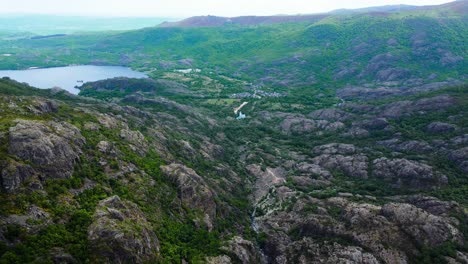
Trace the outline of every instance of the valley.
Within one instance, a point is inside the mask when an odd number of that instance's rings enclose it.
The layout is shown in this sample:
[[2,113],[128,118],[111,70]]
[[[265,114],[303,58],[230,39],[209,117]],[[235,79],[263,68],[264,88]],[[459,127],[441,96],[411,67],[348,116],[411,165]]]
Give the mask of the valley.
[[8,77],[0,78],[0,263],[278,263],[468,263],[468,48],[468,1],[458,1],[437,6],[391,6],[374,9],[342,10],[321,15],[253,17],[195,17],[148,28],[118,32],[78,33],[50,38],[22,37],[0,41],[0,56],[0,68],[4,70],[61,67],[78,64],[127,67],[149,77],[116,75],[92,79],[72,77],[73,82],[84,80],[77,96],[61,88],[39,89]]

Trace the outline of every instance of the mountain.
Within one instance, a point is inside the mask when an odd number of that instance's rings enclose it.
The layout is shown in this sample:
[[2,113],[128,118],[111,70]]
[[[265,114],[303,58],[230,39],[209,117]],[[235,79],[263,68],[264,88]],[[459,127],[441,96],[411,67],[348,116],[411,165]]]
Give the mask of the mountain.
[[95,32],[117,30],[133,30],[145,27],[150,27],[155,26],[165,21],[174,21],[174,18],[142,17],[97,17],[75,16],[40,15],[28,15],[24,14],[12,15],[14,14],[7,15],[3,14],[0,18],[0,33],[14,34],[20,32],[38,35],[69,34],[83,32]]
[[208,16],[204,16],[192,17],[176,22],[166,22],[159,25],[161,27],[216,27],[230,25],[235,25],[248,26],[264,24],[288,23],[307,22],[315,22],[320,20],[328,16],[327,14],[315,14],[311,15],[299,15],[257,16],[226,17]]
[[58,89],[37,89],[7,78],[0,78],[0,263],[401,263],[465,263],[468,258],[468,144],[467,25],[466,0],[444,5],[420,8],[403,12],[336,14],[293,22],[289,16],[281,24],[271,17],[239,18],[235,25],[227,25],[224,18],[210,17],[197,26],[156,27],[117,33],[75,34],[53,38],[19,38],[0,41],[0,53],[12,54],[0,58],[1,68],[48,67],[73,64],[122,65],[149,73],[149,79],[112,78],[83,84],[77,96]]
[[352,9],[339,9],[331,11],[330,13],[335,14],[344,14],[361,13],[382,12],[399,12],[413,10],[418,9],[418,7],[417,6],[405,5],[385,5],[387,6],[370,7],[366,8]]
[[[327,13],[315,14],[287,15],[263,16],[251,16],[229,17],[207,16],[201,16],[191,17],[180,21],[160,23],[159,27],[214,27],[238,25],[243,26],[263,25],[283,23],[293,23],[304,22],[313,23],[329,17],[347,15],[363,14],[376,16],[389,15],[396,13],[403,15],[408,15],[432,11],[436,13],[440,12],[454,12],[464,15],[467,11],[467,0],[460,0],[441,5],[433,6],[390,5],[353,9],[340,9],[331,11]],[[445,17],[446,13],[443,14]]]

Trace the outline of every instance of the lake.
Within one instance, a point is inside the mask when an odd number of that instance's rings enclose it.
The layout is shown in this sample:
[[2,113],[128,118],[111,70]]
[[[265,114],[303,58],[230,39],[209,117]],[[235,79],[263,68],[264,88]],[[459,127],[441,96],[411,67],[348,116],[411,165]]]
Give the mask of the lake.
[[146,74],[138,72],[126,67],[116,66],[100,66],[85,65],[81,66],[73,66],[49,68],[21,70],[0,70],[0,77],[8,77],[17,81],[27,83],[31,86],[39,88],[48,88],[59,87],[68,91],[74,94],[78,94],[80,90],[75,88],[75,86],[80,86],[85,82],[97,81],[117,77],[140,78],[147,78]]

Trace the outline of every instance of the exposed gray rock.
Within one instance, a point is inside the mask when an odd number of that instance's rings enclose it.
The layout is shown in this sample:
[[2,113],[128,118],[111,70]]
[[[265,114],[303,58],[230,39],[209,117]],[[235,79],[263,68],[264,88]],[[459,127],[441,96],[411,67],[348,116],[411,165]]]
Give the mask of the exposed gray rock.
[[331,179],[332,177],[331,173],[330,172],[315,164],[305,163],[307,162],[304,162],[297,164],[296,168],[297,172],[301,175],[315,178],[326,179]]
[[447,177],[438,174],[434,172],[431,166],[418,162],[405,159],[395,159],[391,160],[386,158],[381,158],[373,161],[373,176],[381,178],[392,184],[391,185],[396,188],[405,187],[417,189],[424,189],[436,187],[447,183]]
[[220,255],[222,256],[211,257],[207,257],[206,259],[206,263],[209,264],[231,264],[232,262],[230,257],[225,255]]
[[450,143],[456,146],[463,146],[467,144],[468,144],[468,134],[463,134],[465,135],[458,136],[450,140]]
[[211,231],[213,227],[213,222],[216,216],[216,210],[215,195],[203,179],[192,169],[180,164],[173,163],[166,166],[161,166],[162,173],[172,181],[177,187],[179,197],[183,204],[187,207],[200,210],[205,214],[201,220],[206,224],[207,228]]
[[255,204],[262,199],[269,191],[271,187],[281,185],[286,182],[286,172],[283,167],[273,168],[268,167],[263,171],[260,165],[255,164],[251,164],[246,167],[246,169],[249,173],[255,177],[255,186],[253,192],[253,199]]
[[91,122],[87,122],[84,124],[84,128],[85,130],[94,131],[98,131],[100,127],[98,124]]
[[311,112],[308,116],[309,118],[322,120],[333,121],[340,121],[342,122],[347,120],[352,117],[352,114],[350,114],[339,109],[329,108],[331,109],[322,109]]
[[109,153],[112,149],[113,148],[112,144],[107,141],[100,141],[97,145],[97,149],[102,153]]
[[71,254],[66,252],[65,249],[57,247],[50,249],[50,254],[52,259],[55,264],[71,264],[78,263],[78,262]]
[[447,66],[455,64],[464,60],[465,59],[461,56],[454,55],[452,52],[448,51],[446,52],[442,52],[443,54],[440,59],[440,64],[444,66]]
[[36,98],[32,103],[33,108],[30,109],[36,114],[42,114],[53,113],[57,112],[59,107],[58,103],[54,101]]
[[433,147],[426,142],[424,141],[419,141],[413,140],[401,142],[399,139],[389,139],[391,140],[379,141],[376,143],[378,144],[399,152],[406,152],[423,153],[427,153],[433,151]]
[[344,99],[350,99],[357,98],[367,100],[379,99],[396,95],[401,94],[400,90],[393,88],[386,88],[384,87],[374,88],[352,87],[347,87],[337,90],[337,96]]
[[12,190],[18,187],[25,179],[30,177],[35,172],[39,175],[41,180],[48,178],[67,178],[72,175],[74,165],[79,158],[81,152],[80,147],[86,142],[76,127],[66,123],[62,123],[50,122],[46,124],[38,121],[20,120],[16,120],[16,126],[9,128],[9,138],[8,153],[17,157],[23,160],[31,163],[31,167],[15,164],[21,167],[14,169],[11,162],[7,170],[3,170],[2,175],[5,189]]
[[452,132],[456,130],[458,128],[455,125],[441,122],[431,122],[427,127],[427,131],[430,133],[439,134]]
[[387,45],[391,46],[395,46],[399,45],[398,41],[396,39],[392,38],[390,38],[389,40],[388,38]]
[[401,229],[403,229],[405,233],[410,235],[420,246],[432,246],[430,247],[438,246],[448,241],[454,242],[457,244],[463,244],[463,236],[458,229],[445,219],[441,217],[430,214],[419,208],[413,205],[390,203],[382,206],[382,215],[383,215],[390,220],[397,223]]
[[93,222],[88,229],[88,238],[93,261],[104,263],[145,263],[151,261],[155,261],[159,253],[159,244],[158,239],[152,230],[152,228],[141,211],[138,206],[130,202],[121,200],[118,196],[113,196],[99,202],[93,217]]
[[407,116],[415,113],[421,111],[438,111],[443,110],[454,105],[455,99],[447,95],[434,96],[436,97],[420,99],[416,101],[401,101],[393,103],[383,106],[380,114],[382,117],[393,118],[399,118],[403,116]]
[[358,124],[366,129],[371,130],[381,130],[387,128],[389,125],[389,123],[386,118],[373,118],[375,119],[368,120],[358,123]]
[[394,55],[390,53],[385,53],[383,54],[379,54],[373,57],[369,62],[366,68],[361,75],[369,75],[377,73],[379,71],[383,70],[387,68],[395,62],[398,58]]
[[120,122],[115,118],[107,114],[100,114],[97,118],[100,125],[101,125],[106,128],[110,129],[114,129],[119,127],[121,122]]
[[442,201],[434,197],[430,197],[421,195],[412,195],[404,199],[405,202],[411,204],[428,212],[434,215],[443,216],[449,216],[449,213],[453,210],[458,210],[459,208],[458,203],[451,201]]
[[19,163],[15,161],[8,161],[5,166],[1,171],[2,186],[5,191],[10,193],[15,191],[20,187],[22,183],[36,176],[37,176],[37,172],[29,165]]
[[143,134],[139,131],[134,131],[127,129],[122,129],[120,132],[120,137],[125,140],[126,140],[131,143],[129,146],[133,151],[141,155],[144,155],[148,150],[148,143],[145,138]]
[[340,154],[347,155],[356,153],[356,149],[354,145],[350,144],[334,143],[318,146],[313,149],[313,153],[318,154]]
[[52,219],[49,213],[46,212],[41,208],[35,205],[30,205],[25,214],[12,214],[6,217],[0,217],[0,232],[3,226],[10,225],[16,225],[20,226],[30,233],[36,233],[46,226],[52,223]]
[[356,154],[356,149],[353,145],[349,144],[332,143],[325,145],[319,146],[314,148],[313,152],[319,156],[313,158],[312,162],[328,170],[339,170],[347,175],[352,177],[367,178],[368,175],[367,170],[368,166],[367,162],[368,160],[366,156],[361,154]]
[[300,188],[303,187],[318,187],[327,186],[331,185],[331,182],[327,180],[323,179],[314,179],[309,177],[303,176],[294,176],[291,178],[294,184]]
[[384,69],[377,72],[376,77],[377,80],[383,82],[398,81],[402,81],[409,78],[411,76],[411,72],[407,69],[401,68],[387,68],[389,69]]
[[451,151],[448,156],[450,160],[454,161],[458,166],[460,169],[467,173],[468,173],[468,147],[467,147],[452,151]]
[[356,138],[365,138],[369,136],[370,135],[369,131],[359,127],[351,127],[348,131],[342,134],[343,137]]
[[375,256],[370,253],[365,252],[365,250],[360,247],[352,246],[346,246],[336,243],[324,243],[324,244],[317,242],[310,238],[303,238],[302,240],[292,243],[287,249],[286,254],[288,257],[287,263],[299,263],[303,264],[310,263],[316,264],[323,263],[338,263],[361,264],[376,264],[380,263]]
[[350,66],[346,65],[341,67],[336,70],[333,76],[334,80],[338,80],[354,76],[359,73],[359,69],[358,68],[354,66]]
[[252,242],[236,236],[229,241],[227,245],[222,248],[231,253],[243,264],[260,263],[261,258],[256,247]]
[[340,154],[333,155],[327,154],[323,154],[314,158],[313,161],[316,164],[326,169],[331,170],[340,170],[345,174],[352,177],[365,178],[369,177],[367,172],[368,166],[368,158],[364,155],[358,154],[349,156],[345,156]]
[[313,120],[305,118],[301,115],[289,115],[281,122],[280,127],[281,131],[286,134],[295,133],[307,133],[320,130],[331,131],[335,131],[340,129],[344,127],[343,123],[338,121],[336,122],[330,122],[326,120]]

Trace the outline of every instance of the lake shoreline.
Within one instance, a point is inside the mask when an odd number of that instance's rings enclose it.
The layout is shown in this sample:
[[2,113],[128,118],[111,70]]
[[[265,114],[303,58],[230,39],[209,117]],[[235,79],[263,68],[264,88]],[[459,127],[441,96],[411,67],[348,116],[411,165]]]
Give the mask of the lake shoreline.
[[8,77],[19,82],[27,83],[31,86],[43,89],[49,89],[55,87],[61,88],[73,94],[79,94],[79,88],[83,83],[119,77],[134,78],[148,78],[147,74],[134,70],[128,67],[120,66],[83,65],[68,65],[70,66],[38,68],[31,68],[23,70],[0,70],[0,77]]

